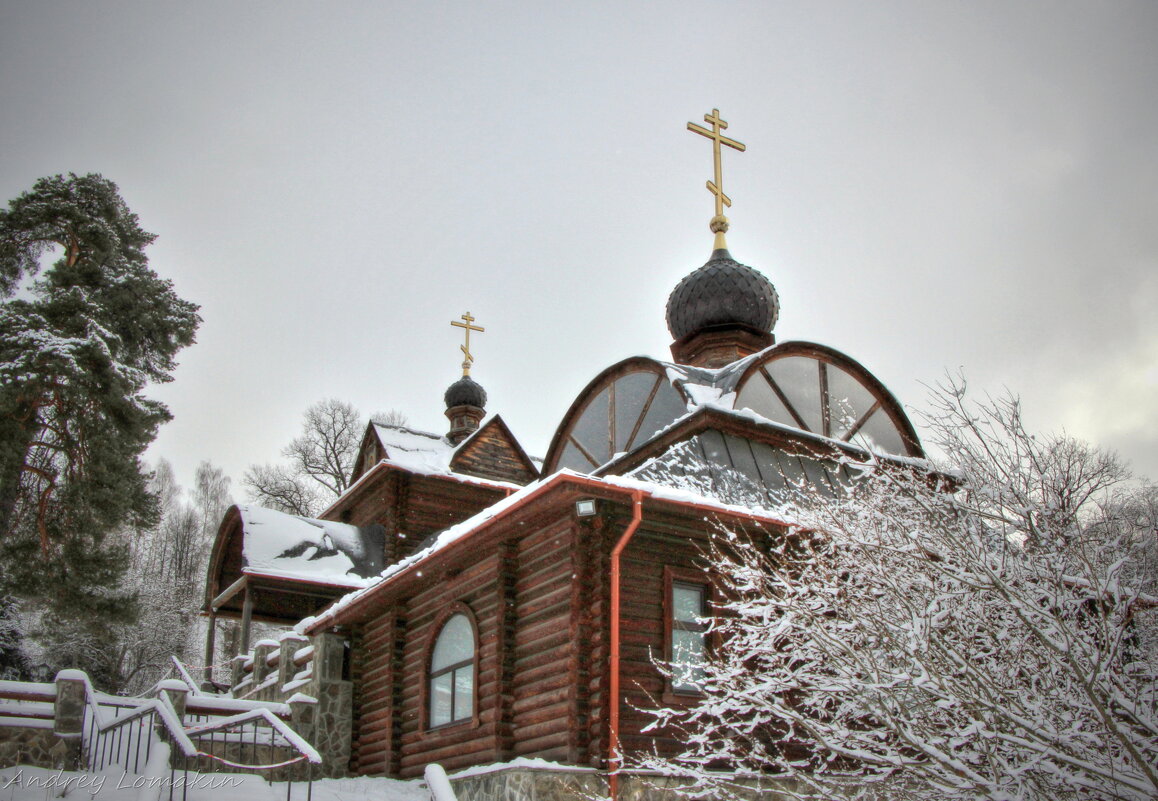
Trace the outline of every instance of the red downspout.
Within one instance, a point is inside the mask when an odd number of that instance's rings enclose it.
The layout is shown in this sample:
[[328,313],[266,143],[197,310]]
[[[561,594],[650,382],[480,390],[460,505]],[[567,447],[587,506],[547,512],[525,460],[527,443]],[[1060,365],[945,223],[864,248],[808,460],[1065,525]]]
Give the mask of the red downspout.
[[611,553],[610,668],[608,767],[609,777],[609,793],[612,801],[618,798],[618,771],[621,766],[619,750],[620,670],[620,557],[641,523],[643,491],[635,489],[632,493],[633,512],[631,521]]

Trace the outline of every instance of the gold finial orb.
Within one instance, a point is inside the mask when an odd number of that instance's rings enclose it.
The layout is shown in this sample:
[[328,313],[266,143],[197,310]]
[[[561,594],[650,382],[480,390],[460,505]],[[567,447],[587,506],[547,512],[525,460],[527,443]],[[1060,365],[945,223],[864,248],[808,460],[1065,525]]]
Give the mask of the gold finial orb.
[[719,215],[712,218],[709,225],[710,230],[714,233],[727,233],[729,226],[729,222],[727,216]]

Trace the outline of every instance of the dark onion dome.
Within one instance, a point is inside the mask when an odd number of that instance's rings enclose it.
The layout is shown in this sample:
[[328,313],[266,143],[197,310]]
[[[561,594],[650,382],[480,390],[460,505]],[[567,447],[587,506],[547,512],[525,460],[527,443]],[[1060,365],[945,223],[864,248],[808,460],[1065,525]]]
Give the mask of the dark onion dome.
[[770,334],[778,319],[779,307],[778,295],[771,281],[759,272],[734,260],[727,249],[717,249],[703,266],[686,276],[674,289],[668,299],[666,315],[668,328],[674,339],[678,341],[691,334],[705,330],[739,326]]
[[483,387],[468,376],[465,376],[448,387],[443,398],[448,409],[460,406],[472,406],[485,409],[487,394]]

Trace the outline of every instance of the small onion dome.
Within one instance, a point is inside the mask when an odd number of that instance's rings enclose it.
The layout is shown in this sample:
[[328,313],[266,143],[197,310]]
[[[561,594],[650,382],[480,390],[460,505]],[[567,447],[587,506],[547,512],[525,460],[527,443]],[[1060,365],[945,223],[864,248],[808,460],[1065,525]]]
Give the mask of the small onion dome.
[[686,276],[675,288],[669,296],[666,313],[667,325],[674,339],[678,341],[694,333],[712,329],[742,327],[766,334],[771,332],[778,318],[779,308],[778,295],[771,281],[759,272],[734,260],[727,249],[717,249],[703,266]]
[[448,387],[443,398],[448,409],[460,406],[472,406],[484,409],[487,398],[487,394],[483,387],[468,376],[465,376]]

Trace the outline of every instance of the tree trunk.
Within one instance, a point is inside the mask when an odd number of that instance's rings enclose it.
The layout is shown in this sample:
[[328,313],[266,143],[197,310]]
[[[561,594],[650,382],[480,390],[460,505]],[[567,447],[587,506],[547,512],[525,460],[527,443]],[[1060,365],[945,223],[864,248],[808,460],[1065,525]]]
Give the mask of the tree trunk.
[[15,522],[14,515],[19,498],[19,489],[26,459],[38,426],[35,410],[26,404],[17,403],[11,411],[0,417],[0,538],[8,537]]

